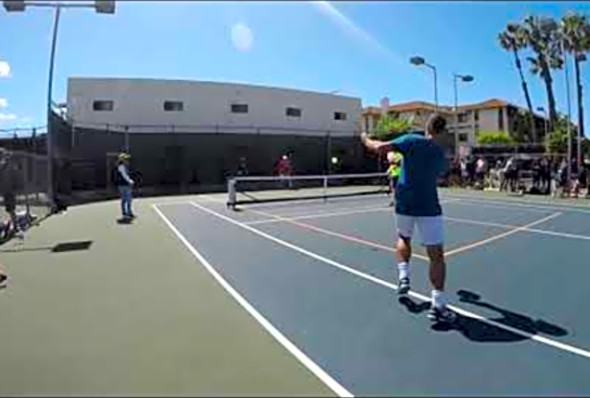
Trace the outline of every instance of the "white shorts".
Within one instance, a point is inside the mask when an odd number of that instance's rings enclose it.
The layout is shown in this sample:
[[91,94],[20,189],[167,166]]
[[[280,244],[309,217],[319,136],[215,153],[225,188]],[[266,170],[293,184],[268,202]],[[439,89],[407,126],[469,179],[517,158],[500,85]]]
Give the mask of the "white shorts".
[[442,245],[444,238],[442,217],[440,216],[419,217],[396,214],[396,218],[397,232],[400,237],[407,239],[411,239],[413,235],[414,225],[417,225],[424,246],[431,246]]

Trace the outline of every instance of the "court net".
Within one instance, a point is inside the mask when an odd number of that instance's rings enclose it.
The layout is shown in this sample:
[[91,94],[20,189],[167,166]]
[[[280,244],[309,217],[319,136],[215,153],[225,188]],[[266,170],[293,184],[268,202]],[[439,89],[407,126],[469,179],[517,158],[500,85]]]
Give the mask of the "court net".
[[320,199],[325,201],[336,198],[370,195],[386,195],[390,193],[388,176],[384,173],[366,173],[362,174],[351,174],[329,175],[272,177],[268,176],[235,177],[228,179],[228,195],[227,206],[234,208],[238,205],[245,204],[287,201],[296,201]]

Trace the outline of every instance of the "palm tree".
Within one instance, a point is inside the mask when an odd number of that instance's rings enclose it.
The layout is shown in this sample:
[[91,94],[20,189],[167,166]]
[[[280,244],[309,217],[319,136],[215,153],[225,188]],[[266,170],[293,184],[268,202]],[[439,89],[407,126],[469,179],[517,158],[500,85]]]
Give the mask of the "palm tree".
[[549,130],[553,131],[557,118],[557,113],[551,71],[553,69],[559,69],[563,66],[563,62],[561,50],[561,42],[558,24],[554,19],[532,16],[525,18],[523,26],[524,30],[524,36],[528,47],[530,47],[535,56],[527,58],[531,64],[531,73],[540,76],[544,82],[546,87],[549,113]]
[[533,109],[527,85],[522,69],[522,67],[518,51],[526,47],[526,39],[524,30],[520,25],[513,23],[509,23],[507,26],[505,31],[501,32],[498,36],[498,40],[500,45],[504,50],[512,52],[514,56],[516,66],[520,76],[523,90],[529,111],[530,124],[532,128],[532,138],[536,141],[538,137],[537,137],[534,119]]
[[573,56],[575,68],[575,73],[577,92],[578,118],[578,143],[582,137],[584,137],[583,99],[582,89],[582,85],[580,73],[580,63],[586,59],[585,54],[590,51],[590,24],[586,16],[574,13],[570,13],[563,17],[561,23],[561,30],[563,37],[565,50]]

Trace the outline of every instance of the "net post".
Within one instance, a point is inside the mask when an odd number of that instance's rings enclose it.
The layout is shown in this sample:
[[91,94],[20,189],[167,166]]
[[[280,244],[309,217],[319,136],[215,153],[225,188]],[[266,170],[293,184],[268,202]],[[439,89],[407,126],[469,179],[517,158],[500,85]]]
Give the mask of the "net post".
[[232,209],[235,210],[236,202],[236,196],[235,179],[233,178],[229,178],[227,183],[228,195],[227,207]]

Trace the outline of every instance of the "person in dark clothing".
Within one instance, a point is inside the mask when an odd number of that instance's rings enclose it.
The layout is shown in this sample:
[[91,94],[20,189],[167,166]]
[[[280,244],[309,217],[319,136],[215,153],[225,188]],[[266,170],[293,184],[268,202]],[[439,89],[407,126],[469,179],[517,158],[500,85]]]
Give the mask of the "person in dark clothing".
[[468,184],[472,186],[473,186],[475,182],[476,170],[476,159],[472,156],[468,161],[467,166],[468,180]]
[[0,153],[0,190],[3,197],[5,209],[10,218],[9,230],[11,226],[19,238],[23,238],[24,236],[17,219],[16,210],[16,193],[18,177],[18,166],[14,161],[11,154],[5,150],[1,150]]
[[540,164],[540,174],[541,186],[541,190],[544,194],[548,194],[550,189],[551,172],[550,167],[549,160],[548,162],[547,158],[542,158]]
[[249,175],[249,171],[247,166],[247,162],[245,157],[240,157],[238,167],[236,174],[238,176],[247,176]]
[[532,169],[533,187],[535,191],[539,191],[540,190],[541,178],[541,166],[539,161],[537,160],[533,160],[532,165]]
[[132,189],[135,183],[129,175],[129,165],[130,155],[126,153],[121,153],[118,158],[117,168],[114,171],[114,182],[118,189],[121,197],[121,207],[123,220],[128,221],[136,217],[133,213],[131,205],[132,203]]

